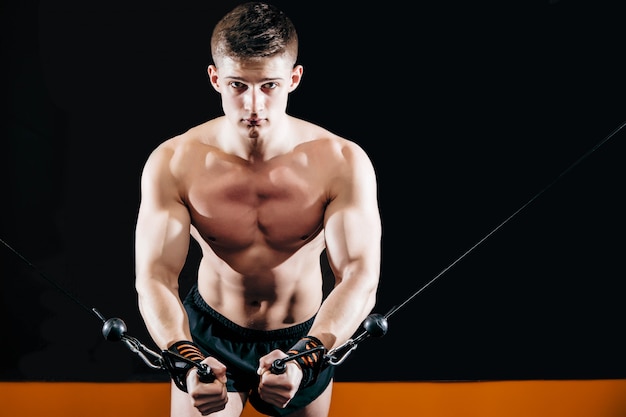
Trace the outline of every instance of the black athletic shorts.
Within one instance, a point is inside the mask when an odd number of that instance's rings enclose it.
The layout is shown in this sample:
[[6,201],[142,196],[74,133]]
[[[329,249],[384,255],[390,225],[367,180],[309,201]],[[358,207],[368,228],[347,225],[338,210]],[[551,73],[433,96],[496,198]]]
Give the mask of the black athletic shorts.
[[261,413],[272,416],[284,416],[304,407],[317,398],[328,386],[334,375],[334,366],[330,365],[321,372],[313,385],[300,389],[284,410],[263,401],[258,394],[259,377],[257,371],[261,357],[276,349],[286,352],[301,338],[307,335],[314,319],[288,328],[266,331],[245,328],[232,322],[209,306],[200,295],[196,286],[193,286],[184,301],[194,342],[199,345],[206,355],[210,355],[221,361],[227,368],[227,391],[232,392],[243,392],[249,394],[249,400],[253,407]]

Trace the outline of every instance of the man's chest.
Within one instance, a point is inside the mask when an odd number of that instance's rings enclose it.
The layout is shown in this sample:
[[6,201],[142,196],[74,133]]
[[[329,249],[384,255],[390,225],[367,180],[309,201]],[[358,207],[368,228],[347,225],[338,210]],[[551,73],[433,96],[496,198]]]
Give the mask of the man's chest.
[[321,182],[305,170],[297,170],[287,167],[278,167],[265,170],[235,169],[215,175],[202,178],[189,186],[188,203],[194,226],[209,240],[216,242],[230,242],[236,245],[250,244],[262,236],[264,240],[279,245],[287,245],[293,242],[305,240],[320,229],[323,219],[323,214],[326,203],[325,188]]

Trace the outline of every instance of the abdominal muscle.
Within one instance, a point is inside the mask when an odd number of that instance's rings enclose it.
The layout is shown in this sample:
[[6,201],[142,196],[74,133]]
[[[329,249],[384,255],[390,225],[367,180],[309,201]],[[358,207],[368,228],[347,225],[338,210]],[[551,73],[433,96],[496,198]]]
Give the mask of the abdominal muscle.
[[[198,268],[198,290],[203,299],[215,310],[233,322],[243,327],[260,330],[276,330],[304,322],[315,315],[322,301],[322,276],[319,256],[323,248],[323,233],[321,233],[286,257],[283,251],[278,252],[266,246],[250,248],[218,256],[205,240],[199,240],[203,256]],[[280,260],[275,266],[269,262],[275,263]]]

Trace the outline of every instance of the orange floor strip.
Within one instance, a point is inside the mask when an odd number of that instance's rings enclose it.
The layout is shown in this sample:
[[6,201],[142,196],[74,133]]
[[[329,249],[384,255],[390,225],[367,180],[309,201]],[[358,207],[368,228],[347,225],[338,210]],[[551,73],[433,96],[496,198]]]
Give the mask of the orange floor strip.
[[[614,417],[626,417],[626,380],[564,380],[469,382],[389,382],[335,383],[330,417],[382,417]],[[165,383],[108,383],[0,382],[0,417],[112,417],[169,417],[169,385]],[[256,417],[263,416],[247,406],[242,417]]]

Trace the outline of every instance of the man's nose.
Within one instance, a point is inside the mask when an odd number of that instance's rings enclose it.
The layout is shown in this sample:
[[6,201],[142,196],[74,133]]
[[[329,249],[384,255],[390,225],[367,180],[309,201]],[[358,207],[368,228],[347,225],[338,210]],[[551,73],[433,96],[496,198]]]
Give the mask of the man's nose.
[[247,91],[245,97],[245,110],[254,113],[260,113],[264,108],[264,99],[263,94],[259,91],[252,88]]

